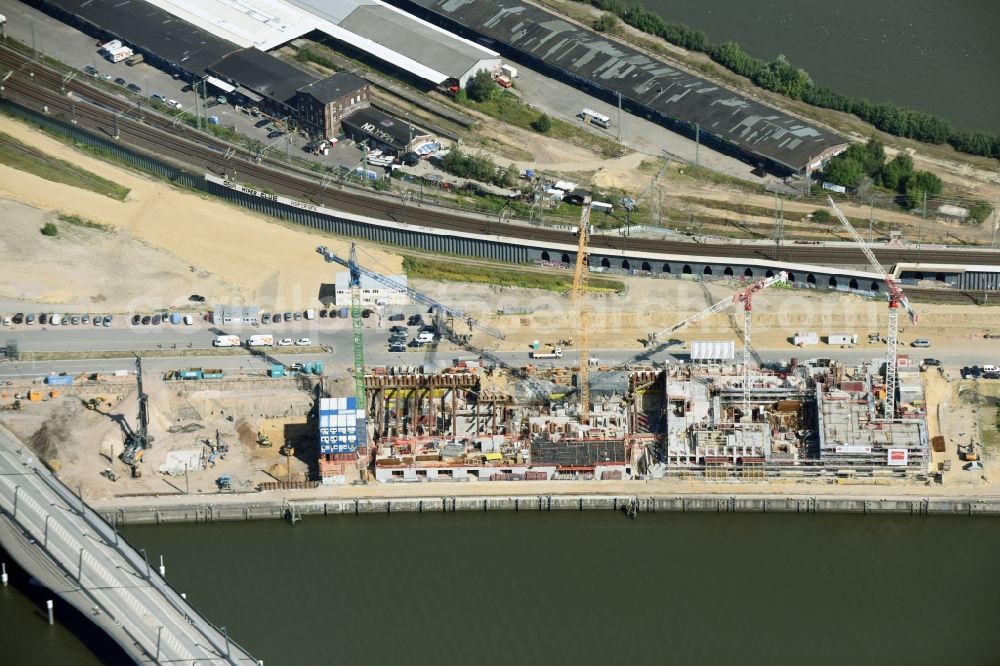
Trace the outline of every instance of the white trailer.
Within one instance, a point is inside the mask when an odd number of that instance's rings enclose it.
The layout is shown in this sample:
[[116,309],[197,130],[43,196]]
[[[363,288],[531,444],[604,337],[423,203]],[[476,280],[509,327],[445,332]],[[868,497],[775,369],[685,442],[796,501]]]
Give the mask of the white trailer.
[[220,336],[217,336],[213,342],[213,346],[218,347],[235,347],[240,346],[241,342],[240,337],[233,335],[224,335]]
[[500,69],[502,74],[510,79],[514,79],[517,78],[517,69],[511,65],[507,64],[502,64]]
[[795,346],[802,347],[811,345],[815,345],[819,343],[819,335],[815,332],[797,332],[793,338],[793,343]]
[[832,345],[848,345],[852,346],[858,344],[858,335],[854,334],[829,334],[827,337],[827,344]]
[[557,347],[551,352],[532,351],[529,355],[531,359],[557,359],[562,358],[563,352],[561,348]]
[[269,347],[274,345],[274,340],[273,335],[252,335],[247,341],[248,347]]

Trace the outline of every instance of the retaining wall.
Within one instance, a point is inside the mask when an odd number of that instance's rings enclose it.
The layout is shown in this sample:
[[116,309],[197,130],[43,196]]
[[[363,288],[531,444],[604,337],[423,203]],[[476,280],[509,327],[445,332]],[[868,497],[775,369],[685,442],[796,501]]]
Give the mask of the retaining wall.
[[378,498],[286,501],[249,495],[244,503],[215,505],[208,503],[166,508],[148,507],[101,507],[96,510],[109,522],[116,525],[191,523],[285,518],[291,510],[296,516],[364,515],[369,514],[516,511],[620,511],[635,501],[639,513],[676,512],[753,513],[826,513],[944,515],[968,516],[981,515],[1000,515],[1000,498],[878,498],[818,496],[782,497],[698,495],[677,496],[577,495],[513,495],[507,496],[474,497]]

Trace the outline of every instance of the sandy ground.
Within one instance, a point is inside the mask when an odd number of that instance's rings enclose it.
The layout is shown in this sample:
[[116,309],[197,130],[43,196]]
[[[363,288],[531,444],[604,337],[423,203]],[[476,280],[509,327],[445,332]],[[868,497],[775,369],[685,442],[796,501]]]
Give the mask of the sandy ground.
[[[49,181],[0,165],[0,197],[46,212],[74,214],[112,228],[97,251],[103,261],[112,261],[117,252],[120,272],[111,267],[94,266],[95,261],[74,261],[67,269],[76,277],[64,284],[58,277],[46,276],[38,280],[38,286],[22,285],[25,276],[43,272],[30,266],[63,263],[66,250],[77,259],[90,242],[69,249],[66,242],[38,243],[34,252],[20,222],[15,240],[0,239],[2,249],[18,249],[17,261],[0,264],[0,288],[10,296],[39,296],[50,302],[86,303],[102,297],[110,310],[116,304],[124,309],[135,296],[126,289],[112,291],[101,289],[101,285],[125,282],[131,277],[155,277],[142,283],[141,292],[148,306],[166,306],[190,294],[195,284],[210,301],[255,304],[283,309],[301,309],[315,304],[321,282],[334,282],[334,271],[313,252],[316,244],[326,244],[335,250],[347,251],[347,244],[306,228],[281,225],[206,196],[181,191],[77,151],[28,126],[0,116],[0,130],[47,153],[74,163],[131,189],[126,202],[118,202],[98,194]],[[386,272],[399,272],[399,258],[375,247],[362,246],[367,261]],[[155,269],[128,265],[147,260],[163,269],[159,277],[172,276],[163,283],[158,282]]]
[[[648,333],[660,331],[729,296],[740,287],[734,282],[712,282],[613,276],[626,284],[626,293],[593,294],[588,298],[590,342],[591,349],[641,349]],[[473,343],[489,349],[525,350],[530,342],[554,343],[577,336],[577,316],[571,305],[569,295],[537,290],[416,280],[415,287],[444,302],[461,303],[467,312],[507,333],[502,343],[481,333],[474,334]],[[812,331],[824,336],[830,333],[857,333],[862,347],[867,346],[867,333],[886,330],[887,310],[885,302],[868,300],[849,295],[802,290],[773,289],[759,293],[754,299],[753,342],[757,349],[795,349],[789,339],[798,331]],[[918,336],[931,339],[933,348],[962,349],[986,332],[1000,330],[1000,322],[993,310],[972,305],[917,305],[921,324],[911,330],[906,321],[901,319],[900,339],[904,344]],[[708,318],[672,336],[683,341],[699,339],[742,339],[743,312],[736,307]],[[502,315],[497,312],[506,307],[529,307],[533,313],[525,315]],[[880,354],[884,347],[871,345]],[[825,344],[812,348],[821,352]]]

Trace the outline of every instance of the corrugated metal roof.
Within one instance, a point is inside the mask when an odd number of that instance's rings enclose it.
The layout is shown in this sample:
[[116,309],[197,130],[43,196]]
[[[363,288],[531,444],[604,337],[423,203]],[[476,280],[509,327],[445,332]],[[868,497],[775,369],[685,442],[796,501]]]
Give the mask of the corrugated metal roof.
[[535,58],[571,76],[588,81],[611,94],[620,92],[624,100],[630,100],[693,128],[697,122],[702,130],[742,148],[796,170],[801,169],[830,148],[846,144],[846,139],[682,70],[639,51],[572,24],[544,10],[513,0],[396,0],[401,3],[457,23],[488,38]]
[[298,89],[317,80],[317,76],[255,48],[247,48],[231,54],[210,66],[209,71],[218,76],[235,82],[257,93],[280,102],[292,102]]
[[695,341],[691,343],[691,349],[690,358],[695,361],[706,360],[713,360],[718,361],[733,360],[735,357],[735,343],[732,341]]

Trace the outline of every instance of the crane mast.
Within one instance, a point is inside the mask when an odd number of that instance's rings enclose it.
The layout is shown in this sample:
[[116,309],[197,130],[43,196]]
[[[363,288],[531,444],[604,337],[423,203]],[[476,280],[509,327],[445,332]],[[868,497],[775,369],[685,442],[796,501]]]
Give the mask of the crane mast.
[[887,421],[894,419],[896,415],[895,404],[898,379],[897,374],[898,318],[900,305],[907,311],[912,323],[917,323],[918,316],[910,306],[907,297],[893,276],[884,269],[865,241],[833,201],[832,197],[828,196],[828,201],[837,218],[855,241],[877,273],[882,275],[888,291],[888,322],[885,377],[886,381],[886,394],[883,419]]
[[[351,311],[354,363],[354,373],[356,396],[356,409],[367,417],[366,394],[364,379],[364,355],[363,328],[360,287],[361,272],[356,255],[356,245],[352,243],[348,262],[350,291],[351,295]],[[367,432],[362,432],[358,434],[358,445],[365,445],[367,441]]]
[[588,314],[586,288],[589,274],[588,245],[590,209],[590,197],[583,202],[578,233],[578,246],[572,290],[572,303],[576,311],[579,331],[579,357],[578,387],[580,399],[580,422],[586,425],[589,421],[590,407],[589,363],[590,359],[588,333]]
[[776,284],[787,282],[788,274],[783,271],[772,277],[766,277],[676,324],[653,335],[653,339],[656,340],[685,328],[727,308],[738,303],[742,303],[744,307],[744,340],[742,380],[744,413],[749,414],[750,407],[751,383],[751,342],[752,300],[754,294]]

